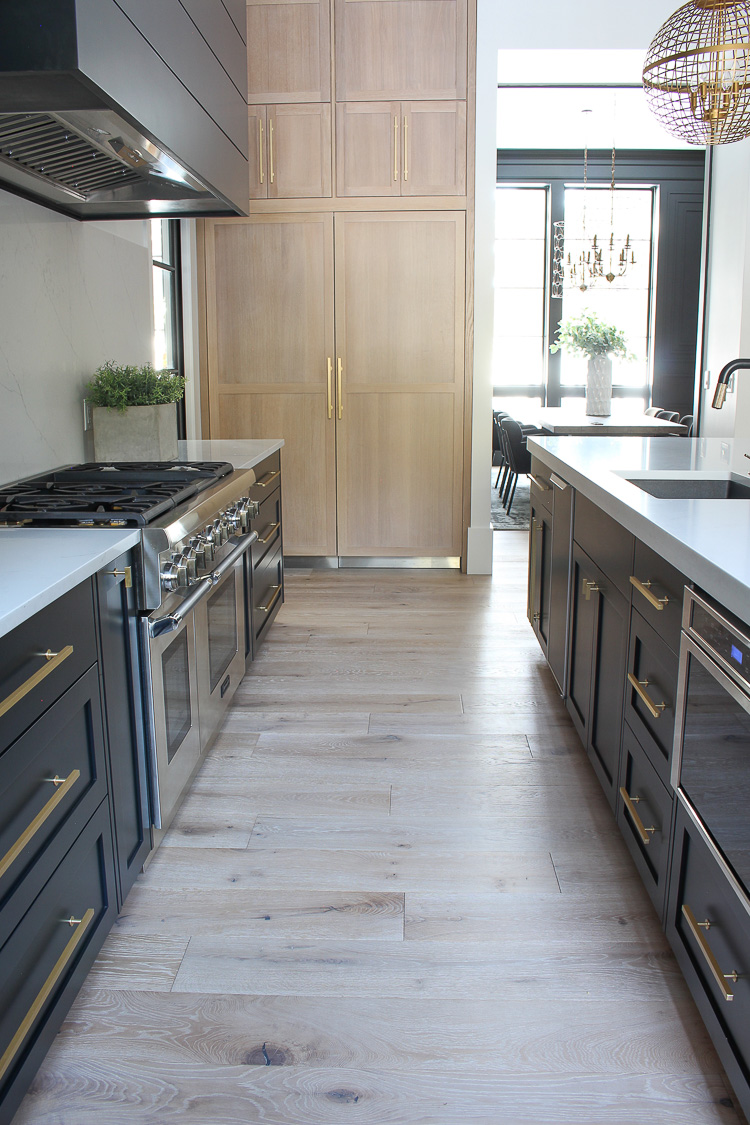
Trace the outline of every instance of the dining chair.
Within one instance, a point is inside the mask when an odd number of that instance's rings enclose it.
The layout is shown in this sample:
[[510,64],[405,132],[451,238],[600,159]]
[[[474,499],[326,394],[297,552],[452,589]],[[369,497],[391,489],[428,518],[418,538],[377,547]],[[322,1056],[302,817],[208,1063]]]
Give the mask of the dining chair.
[[687,433],[682,436],[693,437],[694,415],[684,415],[679,420],[680,424],[687,427]]
[[675,411],[662,410],[656,411],[655,418],[671,422],[676,422],[679,418],[679,413]]
[[661,408],[655,407],[651,407],[644,410],[644,415],[650,417],[656,417],[661,413]]
[[505,418],[500,422],[505,441],[505,452],[508,459],[510,473],[503,500],[507,513],[510,514],[519,476],[529,474],[531,467],[531,455],[526,447],[526,434],[518,422],[510,418]]

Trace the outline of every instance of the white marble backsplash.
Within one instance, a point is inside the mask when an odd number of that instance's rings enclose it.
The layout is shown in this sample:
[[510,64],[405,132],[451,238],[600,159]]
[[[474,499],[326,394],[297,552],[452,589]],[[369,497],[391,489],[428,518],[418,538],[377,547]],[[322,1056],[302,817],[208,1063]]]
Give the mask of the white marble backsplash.
[[80,461],[87,457],[83,426],[82,388],[98,365],[109,358],[125,363],[143,363],[151,358],[151,261],[147,224],[141,220],[89,224],[68,218],[0,190],[0,484],[65,463]]

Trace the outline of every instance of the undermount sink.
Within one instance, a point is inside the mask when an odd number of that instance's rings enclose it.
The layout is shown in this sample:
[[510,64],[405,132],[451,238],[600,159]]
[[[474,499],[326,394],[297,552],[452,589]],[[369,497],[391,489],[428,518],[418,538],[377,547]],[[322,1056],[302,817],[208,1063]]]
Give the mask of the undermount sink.
[[710,479],[702,478],[627,478],[629,482],[653,496],[660,498],[689,499],[750,499],[750,484],[727,478]]

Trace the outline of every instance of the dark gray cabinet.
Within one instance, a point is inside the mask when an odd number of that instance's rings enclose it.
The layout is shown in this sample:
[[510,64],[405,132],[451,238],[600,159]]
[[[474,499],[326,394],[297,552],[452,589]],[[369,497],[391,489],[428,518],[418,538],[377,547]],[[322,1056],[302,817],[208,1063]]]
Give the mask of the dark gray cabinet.
[[562,694],[566,692],[566,670],[569,576],[571,541],[573,490],[560,478],[540,464],[536,459],[532,459],[530,498],[529,587],[527,614]]
[[256,481],[247,494],[255,504],[257,511],[251,522],[251,529],[257,532],[258,538],[245,556],[246,648],[246,669],[257,653],[266,636],[269,628],[284,600],[282,494],[281,485],[282,478],[280,453],[276,452],[255,467]]

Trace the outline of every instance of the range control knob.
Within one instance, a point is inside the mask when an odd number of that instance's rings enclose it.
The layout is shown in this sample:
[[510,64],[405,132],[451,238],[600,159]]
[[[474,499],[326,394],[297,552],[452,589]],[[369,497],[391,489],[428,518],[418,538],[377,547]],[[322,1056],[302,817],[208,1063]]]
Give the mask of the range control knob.
[[174,554],[172,560],[173,564],[177,572],[177,585],[181,587],[189,585],[188,565],[187,560],[182,554]]
[[239,533],[243,530],[242,525],[241,512],[235,507],[226,510],[223,514],[224,519],[227,525],[230,534],[235,534]]
[[213,526],[215,537],[215,541],[217,545],[221,545],[227,542],[229,535],[227,523],[221,518],[214,521]]
[[163,567],[160,572],[161,585],[165,590],[170,591],[174,590],[178,584],[178,569],[174,562],[171,561]]
[[189,540],[191,550],[194,552],[197,569],[205,569],[207,565],[207,544],[202,536],[195,536]]
[[183,555],[186,565],[189,584],[197,578],[197,554],[194,548],[191,546],[184,551]]

